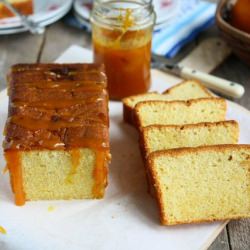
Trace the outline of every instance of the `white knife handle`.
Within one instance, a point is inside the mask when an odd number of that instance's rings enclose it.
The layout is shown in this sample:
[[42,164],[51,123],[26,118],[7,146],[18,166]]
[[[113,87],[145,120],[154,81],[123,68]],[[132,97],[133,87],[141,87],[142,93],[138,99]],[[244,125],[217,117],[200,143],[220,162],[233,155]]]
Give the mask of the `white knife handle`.
[[199,71],[186,67],[181,67],[180,71],[180,75],[185,79],[195,79],[201,81],[205,86],[222,94],[235,98],[241,98],[244,94],[245,90],[243,86],[237,83],[220,78],[203,72]]

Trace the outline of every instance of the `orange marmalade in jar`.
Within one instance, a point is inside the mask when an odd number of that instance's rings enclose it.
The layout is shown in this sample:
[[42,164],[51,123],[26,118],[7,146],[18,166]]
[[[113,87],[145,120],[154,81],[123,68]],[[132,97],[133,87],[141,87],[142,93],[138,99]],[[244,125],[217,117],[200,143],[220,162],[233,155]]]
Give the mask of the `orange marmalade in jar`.
[[92,26],[92,35],[94,54],[94,61],[97,63],[104,63],[108,81],[108,90],[111,99],[119,100],[124,97],[141,93],[147,92],[151,84],[150,69],[152,32],[155,19],[155,13],[151,1],[147,0],[121,1],[95,0],[91,18]]

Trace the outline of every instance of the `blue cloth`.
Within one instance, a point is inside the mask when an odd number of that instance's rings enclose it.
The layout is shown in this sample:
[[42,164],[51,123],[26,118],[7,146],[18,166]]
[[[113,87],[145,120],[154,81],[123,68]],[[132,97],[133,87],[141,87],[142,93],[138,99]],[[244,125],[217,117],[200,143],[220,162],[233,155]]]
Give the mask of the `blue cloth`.
[[169,22],[165,24],[165,26],[154,32],[153,38],[152,49],[153,52],[159,55],[165,56],[169,58],[174,57],[183,46],[194,39],[199,33],[214,24],[215,20],[216,4],[213,3],[194,0],[180,0],[180,7],[177,15]]

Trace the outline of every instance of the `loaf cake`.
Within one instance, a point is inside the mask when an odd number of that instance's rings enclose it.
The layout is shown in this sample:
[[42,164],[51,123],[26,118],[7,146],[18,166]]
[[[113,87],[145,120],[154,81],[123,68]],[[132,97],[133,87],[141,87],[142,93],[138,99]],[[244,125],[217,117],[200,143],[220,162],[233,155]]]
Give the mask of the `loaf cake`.
[[25,201],[62,199],[102,198],[107,184],[107,169],[110,158],[109,141],[108,95],[106,89],[106,77],[102,66],[94,64],[20,64],[13,66],[8,77],[9,111],[5,129],[4,152],[10,176],[16,204],[23,205]]
[[152,125],[142,128],[140,132],[140,136],[141,146],[144,151],[146,156],[155,151],[187,147],[195,147],[203,145],[230,144],[235,144],[238,142],[239,132],[239,127],[237,121],[220,121],[222,122],[204,123],[181,125]]
[[147,101],[138,103],[135,107],[135,121],[138,128],[147,126],[155,124],[162,125],[180,125],[196,123],[205,122],[215,122],[225,120],[226,110],[226,101],[221,98],[202,98],[186,101]]
[[235,219],[241,218],[250,217],[250,145],[219,145],[217,146],[205,146],[194,148],[174,149],[155,152],[149,155],[148,164],[153,181],[160,210],[161,223],[164,225],[173,225],[187,223],[210,222],[208,221]]
[[[15,9],[17,9],[21,14],[25,15],[29,15],[33,13],[33,0],[9,0],[9,1]],[[5,18],[16,16],[2,3],[0,3],[0,19]]]
[[205,98],[212,97],[211,93],[201,84],[199,82],[192,80],[188,80],[180,83],[172,87],[167,90],[162,94],[160,94],[156,92],[152,92],[128,97],[123,99],[123,115],[124,121],[129,123],[133,125],[134,124],[133,115],[133,111],[136,104],[143,101],[156,100],[169,100],[167,101],[176,100],[184,100],[201,98]]

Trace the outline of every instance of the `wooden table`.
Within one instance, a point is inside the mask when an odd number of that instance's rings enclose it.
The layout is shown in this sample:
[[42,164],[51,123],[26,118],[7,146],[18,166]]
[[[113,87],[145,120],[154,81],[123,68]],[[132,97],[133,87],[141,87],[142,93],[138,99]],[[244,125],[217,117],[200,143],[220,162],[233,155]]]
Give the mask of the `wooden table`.
[[[76,44],[88,48],[91,46],[91,39],[90,35],[79,30],[65,25],[62,21],[61,21],[50,26],[43,35],[37,35],[35,36],[28,33],[25,33],[0,37],[0,90],[4,89],[6,85],[5,77],[9,67],[13,64],[21,62],[23,63],[28,62],[52,62],[64,51],[72,44]],[[244,219],[246,220],[231,221],[210,247],[209,250],[245,250],[250,249],[250,220]],[[230,56],[226,61],[213,72],[214,74],[243,84],[246,89],[246,95],[240,100],[235,101],[239,103],[250,110],[250,68],[245,65],[234,56]]]

